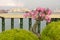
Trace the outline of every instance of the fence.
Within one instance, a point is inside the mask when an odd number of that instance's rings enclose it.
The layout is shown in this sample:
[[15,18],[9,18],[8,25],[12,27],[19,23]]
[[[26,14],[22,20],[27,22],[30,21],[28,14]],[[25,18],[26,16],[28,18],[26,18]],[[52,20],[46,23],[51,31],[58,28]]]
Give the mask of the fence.
[[[6,19],[10,18],[11,20],[11,29],[15,28],[14,27],[14,20],[15,18],[19,18],[20,20],[20,28],[24,29],[23,28],[23,18],[24,18],[23,14],[6,14],[8,13],[4,14],[6,13],[2,13],[1,12],[0,17],[2,20],[2,31],[5,31],[5,18],[8,18]],[[49,16],[53,19],[51,20],[54,21],[60,20],[60,14],[53,14]],[[29,24],[29,30],[32,24],[32,19],[29,17],[28,16],[29,22],[28,20]],[[39,27],[38,29],[38,33],[40,31]]]

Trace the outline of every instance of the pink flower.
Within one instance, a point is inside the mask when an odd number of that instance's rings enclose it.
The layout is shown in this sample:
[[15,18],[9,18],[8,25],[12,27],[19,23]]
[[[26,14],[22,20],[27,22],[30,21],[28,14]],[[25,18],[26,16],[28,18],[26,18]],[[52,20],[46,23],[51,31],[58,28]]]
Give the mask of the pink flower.
[[30,11],[29,14],[32,15],[33,13],[34,12]]
[[36,16],[38,13],[36,10],[34,10],[32,16]]
[[29,13],[25,13],[24,16],[26,18],[31,15]]
[[50,9],[47,9],[46,11],[49,16],[52,12]]
[[35,10],[29,12],[25,14],[24,15],[25,18],[30,17],[36,20],[46,20],[48,22],[52,21],[50,20],[52,19],[48,16],[51,14],[51,10],[50,9],[40,8],[40,7]]
[[27,16],[27,14],[24,14],[25,19]]
[[49,16],[51,14],[51,10],[49,10],[48,13]]
[[36,19],[36,15],[31,17],[34,19]]
[[40,17],[45,17],[45,15],[46,14],[42,13],[41,12]]
[[50,23],[51,19],[48,14],[47,16],[46,14],[45,19],[48,23],[49,21]]
[[39,7],[35,10],[39,12],[44,12],[45,8],[41,8]]
[[50,19],[46,21],[48,22],[48,23],[52,21]]
[[45,14],[43,13],[42,14],[41,12],[40,17],[42,21],[45,17]]

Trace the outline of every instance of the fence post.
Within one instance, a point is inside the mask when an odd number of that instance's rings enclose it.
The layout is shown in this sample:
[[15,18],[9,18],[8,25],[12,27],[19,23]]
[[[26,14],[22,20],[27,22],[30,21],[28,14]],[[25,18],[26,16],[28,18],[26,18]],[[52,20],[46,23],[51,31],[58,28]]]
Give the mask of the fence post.
[[5,18],[2,18],[2,31],[6,30],[5,29]]
[[51,21],[57,21],[57,18],[52,18]]
[[14,18],[11,18],[11,29],[15,28],[14,27]]
[[38,33],[40,33],[40,31],[41,29],[40,30],[41,24],[40,26],[41,22],[42,21],[38,21]]
[[20,28],[23,28],[23,18],[20,18]]
[[30,30],[32,23],[32,19],[30,17],[29,19],[29,30]]

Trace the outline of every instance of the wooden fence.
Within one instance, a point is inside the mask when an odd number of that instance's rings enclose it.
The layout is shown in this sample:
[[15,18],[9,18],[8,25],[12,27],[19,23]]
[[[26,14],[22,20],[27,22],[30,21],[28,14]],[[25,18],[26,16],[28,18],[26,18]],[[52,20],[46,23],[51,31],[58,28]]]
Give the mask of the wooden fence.
[[[20,20],[20,28],[23,28],[23,18],[24,18],[23,14],[6,14],[8,13],[4,14],[6,13],[2,13],[1,12],[0,17],[2,20],[2,31],[6,30],[5,29],[5,18],[8,18],[6,19],[10,18],[11,20],[11,29],[15,28],[14,27],[14,20],[15,18],[19,18]],[[52,14],[49,16],[53,19],[51,20],[54,21],[60,20],[60,14],[56,14],[58,13],[54,14]],[[32,19],[29,17],[28,16],[29,22],[28,20],[29,24],[29,30],[32,24]],[[40,31],[39,27],[38,29],[38,33]]]

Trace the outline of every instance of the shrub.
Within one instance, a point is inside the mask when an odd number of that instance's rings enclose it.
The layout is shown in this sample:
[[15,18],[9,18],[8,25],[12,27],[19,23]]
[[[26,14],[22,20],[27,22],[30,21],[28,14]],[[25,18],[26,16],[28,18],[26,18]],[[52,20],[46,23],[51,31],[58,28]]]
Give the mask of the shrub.
[[1,33],[0,34],[0,40],[38,40],[38,37],[34,34],[31,32],[25,30],[19,29],[10,29],[12,30],[5,31]]
[[45,29],[43,31],[41,35],[41,40],[60,40],[60,22],[59,21],[57,22],[53,22],[47,25]]

